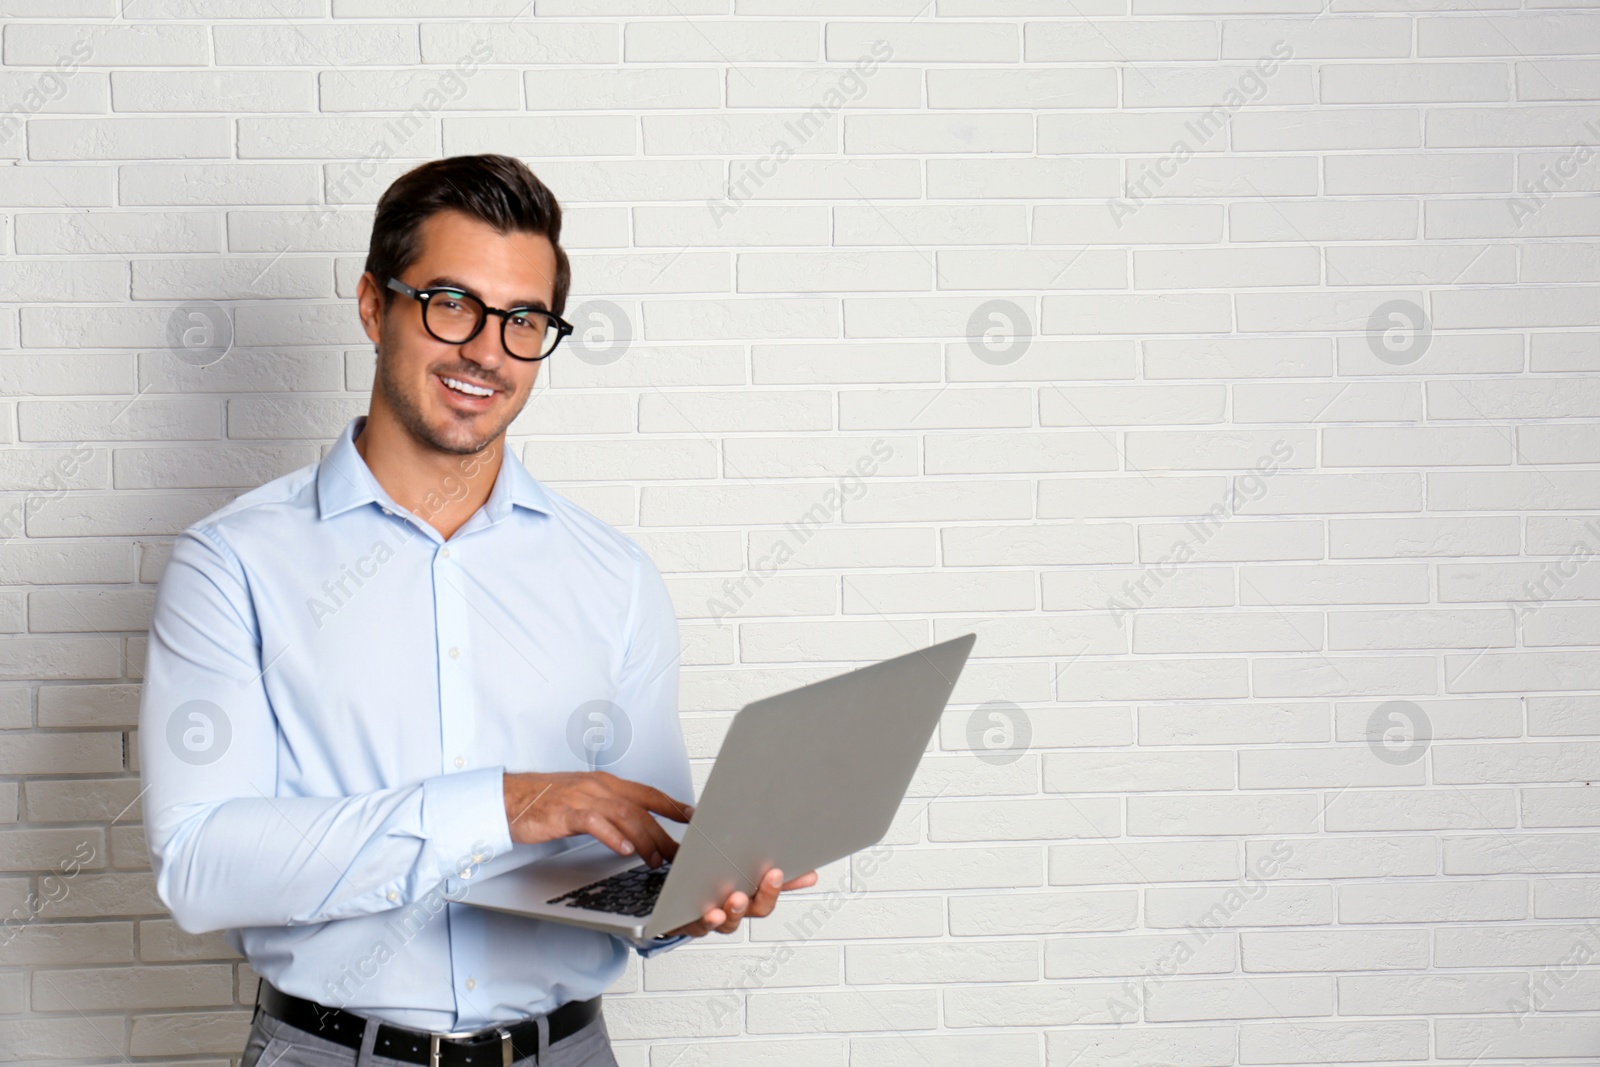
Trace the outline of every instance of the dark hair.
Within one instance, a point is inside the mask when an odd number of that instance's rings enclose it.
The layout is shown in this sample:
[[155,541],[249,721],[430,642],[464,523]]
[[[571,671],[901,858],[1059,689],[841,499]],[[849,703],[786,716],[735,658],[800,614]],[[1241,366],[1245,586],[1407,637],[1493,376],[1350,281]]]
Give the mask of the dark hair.
[[441,210],[455,209],[484,222],[502,234],[518,231],[546,236],[554,248],[556,267],[551,312],[562,313],[572,278],[568,258],[559,241],[562,222],[561,206],[551,192],[521,160],[497,153],[443,158],[419,165],[397,178],[378,200],[365,268],[375,276],[385,311],[397,294],[386,286],[389,277],[399,277],[421,254],[420,226],[423,220]]

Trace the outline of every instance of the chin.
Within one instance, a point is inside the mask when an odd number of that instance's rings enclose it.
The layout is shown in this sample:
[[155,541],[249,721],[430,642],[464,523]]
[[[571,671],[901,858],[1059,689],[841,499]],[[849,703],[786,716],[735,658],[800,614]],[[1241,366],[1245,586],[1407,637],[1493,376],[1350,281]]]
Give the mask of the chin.
[[441,450],[459,454],[469,454],[479,452],[504,431],[511,420],[500,421],[498,411],[485,412],[475,416],[465,417],[453,411],[445,410],[428,425],[430,443]]

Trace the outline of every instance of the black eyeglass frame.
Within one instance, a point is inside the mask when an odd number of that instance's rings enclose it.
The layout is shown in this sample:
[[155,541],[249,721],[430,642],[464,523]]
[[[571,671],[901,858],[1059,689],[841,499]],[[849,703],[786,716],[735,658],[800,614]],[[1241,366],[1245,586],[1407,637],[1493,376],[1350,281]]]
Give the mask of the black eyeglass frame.
[[[536,362],[544,359],[554,352],[564,338],[574,332],[574,326],[553,312],[533,307],[521,307],[502,309],[488,306],[481,298],[461,288],[449,286],[416,289],[393,276],[387,280],[387,288],[411,297],[422,304],[422,320],[425,330],[434,338],[448,344],[467,344],[479,334],[491,314],[501,318],[500,337],[503,349],[509,357],[526,362]],[[484,309],[485,314],[479,317],[477,325],[466,338],[458,340],[441,337],[428,324],[427,310],[429,299],[441,293],[459,294],[473,301]],[[557,336],[549,351],[533,357],[523,357],[512,352],[506,342],[505,329],[510,317],[515,314],[536,314],[545,316],[557,326]]]

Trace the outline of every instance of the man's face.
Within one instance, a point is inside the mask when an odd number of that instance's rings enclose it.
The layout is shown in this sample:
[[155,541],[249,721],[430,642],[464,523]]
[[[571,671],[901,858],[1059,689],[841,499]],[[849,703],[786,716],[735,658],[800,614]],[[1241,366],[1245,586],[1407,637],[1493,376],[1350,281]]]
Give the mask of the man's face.
[[[415,439],[451,454],[475,454],[500,435],[525,406],[542,363],[512,358],[501,345],[500,316],[488,315],[480,332],[464,345],[437,340],[424,329],[421,302],[397,292],[380,324],[377,297],[388,280],[364,275],[364,281],[377,289],[363,292],[361,309],[368,336],[379,346],[375,382],[376,401],[389,410]],[[545,236],[519,232],[500,234],[487,224],[456,210],[435,212],[420,224],[422,254],[401,274],[401,280],[418,289],[446,285],[472,292],[490,307],[552,307],[556,266],[554,247]],[[469,395],[447,384],[446,379],[495,390],[488,398]]]

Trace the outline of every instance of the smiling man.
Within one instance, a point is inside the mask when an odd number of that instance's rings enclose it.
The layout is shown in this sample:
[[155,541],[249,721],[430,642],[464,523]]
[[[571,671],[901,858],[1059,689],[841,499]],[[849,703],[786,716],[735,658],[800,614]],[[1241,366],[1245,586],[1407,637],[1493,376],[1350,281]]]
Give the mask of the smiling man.
[[[570,326],[560,317],[571,281],[556,198],[520,161],[496,154],[436,160],[404,174],[380,198],[358,297],[360,319],[378,354],[369,413],[353,418],[322,460],[256,488],[181,532],[157,591],[140,713],[145,818],[159,895],[186,932],[223,931],[263,980],[241,1067],[407,1062],[459,1067],[535,1061],[543,1067],[614,1064],[599,995],[625,967],[629,945],[604,933],[466,906],[475,882],[592,837],[655,868],[677,849],[656,817],[686,822],[693,789],[677,712],[678,625],[658,570],[636,542],[542,485],[505,448],[505,435]],[[814,885],[815,871],[786,882],[771,870],[752,899],[738,892],[643,955],[770,913],[781,890]]]

